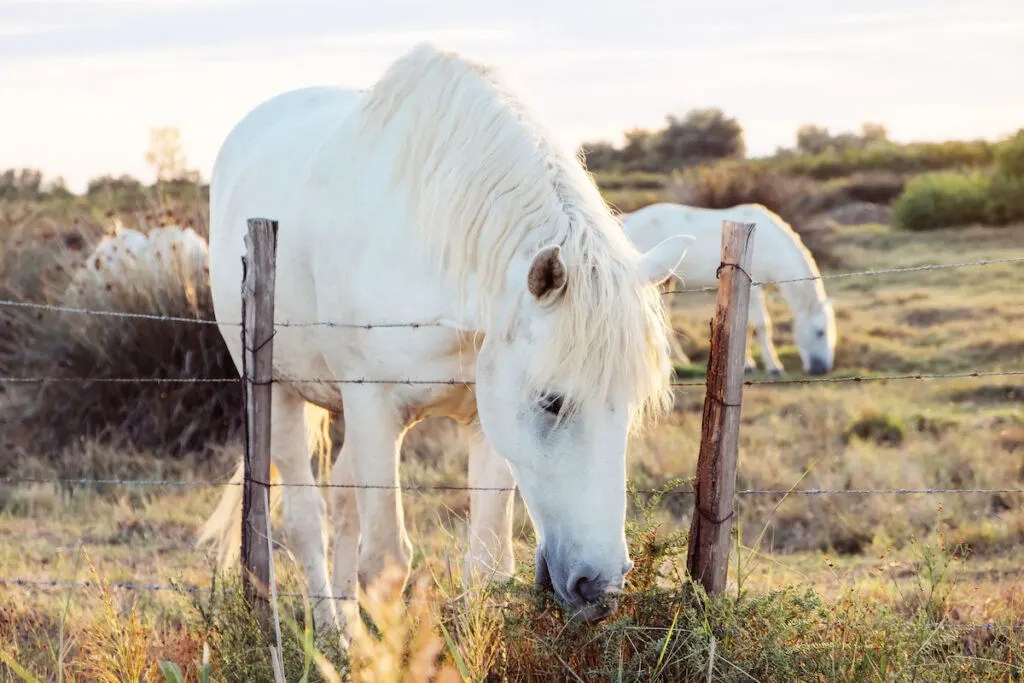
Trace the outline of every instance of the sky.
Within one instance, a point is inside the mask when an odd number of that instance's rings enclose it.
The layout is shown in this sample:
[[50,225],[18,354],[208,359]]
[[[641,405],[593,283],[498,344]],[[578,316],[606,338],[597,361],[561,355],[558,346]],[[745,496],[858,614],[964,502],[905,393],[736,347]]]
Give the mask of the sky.
[[189,165],[208,177],[218,147],[234,123],[256,104],[284,90],[317,84],[368,87],[394,58],[422,40],[497,64],[527,96],[550,129],[570,142],[601,139],[617,142],[626,128],[662,126],[666,113],[681,115],[691,108],[718,106],[743,125],[749,154],[760,155],[793,144],[798,124],[815,123],[837,131],[855,129],[868,120],[884,123],[893,138],[904,141],[1003,136],[1024,125],[1024,0],[634,0],[615,2],[600,0],[333,0],[0,0],[0,168],[29,166],[65,179],[72,190],[81,191],[91,176],[126,173],[153,180],[144,158],[151,127],[178,126]]

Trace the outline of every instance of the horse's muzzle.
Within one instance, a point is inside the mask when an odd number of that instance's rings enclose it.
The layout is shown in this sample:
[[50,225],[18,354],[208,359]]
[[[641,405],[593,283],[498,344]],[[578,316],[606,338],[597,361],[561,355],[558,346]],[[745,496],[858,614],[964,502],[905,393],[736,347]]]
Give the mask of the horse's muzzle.
[[811,375],[823,375],[829,372],[831,370],[830,365],[820,358],[812,357],[809,361],[807,371]]
[[553,591],[558,600],[571,610],[573,618],[588,621],[595,621],[615,613],[618,607],[617,597],[621,593],[625,575],[632,567],[632,562],[627,562],[617,582],[608,580],[594,568],[583,565],[566,572],[555,569],[554,576],[543,548],[539,548],[536,555],[535,586],[540,589]]

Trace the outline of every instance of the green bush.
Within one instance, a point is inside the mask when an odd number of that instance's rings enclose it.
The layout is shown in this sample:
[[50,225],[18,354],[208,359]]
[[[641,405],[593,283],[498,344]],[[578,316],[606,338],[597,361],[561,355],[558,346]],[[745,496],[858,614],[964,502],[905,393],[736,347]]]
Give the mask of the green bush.
[[[1018,222],[1024,222],[1024,175],[1014,176],[1001,174],[991,178],[986,204],[987,222],[994,225],[1003,225]],[[1019,161],[1024,161],[1023,155]],[[1020,146],[1024,149],[1024,145]]]
[[1015,179],[1024,179],[1024,127],[1012,136],[999,143],[995,155],[996,166],[1000,174]]
[[993,162],[996,144],[983,140],[900,144],[886,141],[874,143],[863,147],[851,147],[840,150],[831,150],[820,154],[787,156],[774,159],[760,160],[761,164],[784,173],[807,176],[821,180],[827,180],[847,176],[857,172],[878,171],[888,171],[896,173],[920,173],[930,171],[987,167]]
[[988,218],[989,189],[991,184],[990,178],[980,173],[963,174],[954,172],[943,171],[921,175],[908,182],[904,191],[893,204],[893,214],[897,225],[910,230],[928,230],[957,225],[986,222]]
[[596,183],[602,191],[629,190],[659,190],[664,187],[666,176],[659,173],[637,172],[620,173],[616,172],[595,172],[593,175]]

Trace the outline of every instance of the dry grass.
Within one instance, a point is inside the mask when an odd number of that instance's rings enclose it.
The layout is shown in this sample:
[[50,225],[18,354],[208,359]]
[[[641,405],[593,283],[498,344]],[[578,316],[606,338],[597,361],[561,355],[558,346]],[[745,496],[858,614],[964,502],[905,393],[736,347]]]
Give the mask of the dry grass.
[[[13,387],[1,419],[4,434],[20,457],[61,459],[63,450],[78,445],[82,435],[134,449],[159,450],[178,457],[239,436],[242,425],[242,390],[236,383],[214,384],[102,383],[107,378],[237,379],[237,373],[217,326],[207,324],[169,323],[157,320],[88,315],[38,309],[4,308],[0,311],[0,328],[8,332],[0,337],[0,374],[21,377],[88,378],[102,381],[71,384],[57,382]],[[107,226],[80,219],[73,232],[81,237],[81,248],[74,252],[61,246],[68,240],[42,239],[55,232],[48,219],[24,219],[2,229],[6,258],[14,263],[5,264],[10,298],[98,310],[210,320],[213,316],[208,278],[180,263],[166,277],[156,278],[140,269],[126,284],[117,278],[105,287],[93,286],[75,298],[64,292],[74,268],[90,253]],[[144,232],[175,216],[147,217],[152,222],[134,225]],[[16,464],[0,456],[0,473]]]
[[[1022,638],[1000,627],[1019,624],[1024,605],[1019,549],[1024,537],[1024,500],[1016,494],[743,496],[738,509],[737,545],[727,594],[710,600],[688,594],[678,574],[691,508],[689,495],[669,492],[649,509],[644,495],[631,508],[630,544],[636,565],[618,618],[598,626],[569,625],[557,606],[522,583],[467,592],[458,567],[469,497],[460,491],[409,492],[405,496],[407,521],[414,544],[414,579],[428,577],[408,608],[396,604],[393,585],[381,584],[377,610],[365,610],[386,637],[360,640],[352,657],[367,664],[401,660],[405,672],[437,666],[470,680],[587,680],[706,680],[709,662],[717,680],[901,680],[914,673],[924,680],[993,680],[1021,674]],[[1024,415],[1018,378],[1004,378],[752,387],[745,389],[738,488],[1024,488]],[[211,585],[211,558],[193,548],[194,533],[216,502],[218,489],[24,486],[0,487],[0,574],[22,577]],[[1024,268],[1009,265],[825,281],[838,315],[837,375],[1019,369],[1024,347]],[[242,605],[225,597],[118,591],[111,593],[6,587],[0,598],[0,649],[41,678],[92,679],[77,669],[98,643],[146,640],[146,672],[162,659],[176,662],[190,681],[196,676],[206,643],[215,680],[268,680],[269,654]],[[1018,228],[949,230],[910,235],[879,224],[834,230],[827,246],[850,270],[1024,255]],[[17,474],[226,480],[240,451],[236,442],[170,461],[159,449],[128,449],[88,438],[44,459],[7,444],[0,458]],[[694,473],[703,391],[682,388],[674,414],[655,431],[636,438],[630,448],[630,478],[638,489]],[[415,427],[403,449],[404,482],[458,485],[465,483],[465,447],[451,422],[436,420]],[[282,601],[287,679],[331,680],[328,668],[310,650],[302,601]],[[673,315],[690,358],[705,360],[713,294],[676,297]],[[790,314],[776,296],[769,297],[780,355],[790,374],[799,374],[799,361],[790,340]],[[531,576],[532,531],[521,502],[516,504],[517,553],[524,580]],[[282,590],[300,590],[301,580],[286,551],[274,554]],[[936,626],[937,620],[954,624],[995,623],[993,630],[959,630]],[[351,663],[324,648],[323,655],[342,674]],[[95,566],[95,577],[81,554],[84,548]],[[18,681],[9,665],[0,674]]]

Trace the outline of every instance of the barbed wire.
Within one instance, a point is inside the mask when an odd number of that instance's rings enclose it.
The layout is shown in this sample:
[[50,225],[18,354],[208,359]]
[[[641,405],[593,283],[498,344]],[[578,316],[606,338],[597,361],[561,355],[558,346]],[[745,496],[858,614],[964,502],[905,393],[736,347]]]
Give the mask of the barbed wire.
[[[1024,494],[1021,488],[984,489],[980,488],[885,488],[840,489],[815,488],[811,489],[745,489],[735,492],[739,496],[895,495],[970,495],[974,494],[1009,495]],[[838,377],[806,377],[787,379],[744,380],[745,386],[950,379],[1024,375],[1024,370]],[[19,301],[0,299],[0,306],[120,318],[192,324],[240,327],[242,322],[226,322],[208,319],[106,310]],[[244,485],[244,482],[182,481],[148,479],[8,477],[0,480],[1,485],[19,485],[28,483],[174,487],[214,487]],[[808,281],[987,266],[998,264],[1024,262],[1024,257],[1005,258],[837,273],[806,277],[752,282],[755,287]],[[241,383],[243,378],[193,378],[177,377],[155,378],[9,377],[0,377],[0,384],[94,383],[107,384],[145,383],[176,384]],[[0,584],[17,586],[99,588],[105,586],[112,589],[209,593],[211,589],[184,585],[170,586],[130,582],[103,584],[91,582],[0,577]],[[274,482],[265,485],[283,487],[394,489],[405,491],[461,491],[504,492],[515,491],[514,487],[477,487],[450,485],[377,485],[314,483],[289,484]],[[374,379],[364,378],[331,380],[285,378],[274,382],[325,384],[455,385],[474,385],[473,381],[455,380]],[[275,328],[321,327],[370,330],[381,328],[437,328],[446,325],[440,321],[396,323],[344,323],[325,321],[300,323],[286,322],[275,323]],[[631,493],[657,495],[694,495],[693,489],[649,489],[634,489]],[[1024,630],[1022,626],[992,624],[944,625],[971,630],[990,630],[1010,628],[1015,632]],[[718,286],[664,290],[663,295],[716,291]],[[704,387],[706,381],[672,381],[672,387]],[[282,597],[303,597],[303,593],[278,593]],[[327,596],[310,596],[315,601]],[[333,598],[340,601],[354,598]]]
[[[1024,488],[844,488],[772,489],[749,488],[735,491],[736,496],[774,496],[861,495],[915,495],[1024,494]],[[52,484],[88,486],[122,486],[188,488],[210,488],[245,485],[240,481],[169,480],[145,479],[51,477],[27,477],[17,476],[0,478],[0,485]],[[314,488],[337,489],[392,490],[424,492],[438,491],[455,492],[516,492],[516,487],[484,487],[447,484],[362,484],[261,482],[253,479],[253,484],[275,488]],[[662,483],[660,487],[632,489],[632,493],[647,495],[694,495],[694,489],[679,489],[667,488],[672,482],[679,482],[679,477]]]
[[[76,313],[96,316],[185,323],[207,325],[219,325],[235,327],[241,327],[243,323],[234,321],[221,321],[210,319],[128,312],[19,301],[8,299],[0,299],[0,306],[35,309],[56,312]],[[285,322],[277,323],[273,326],[282,328],[313,327],[346,328],[355,329],[398,328],[410,328],[443,327],[444,323],[437,321],[430,321],[398,323],[345,323],[326,321],[303,323]]]
[[[978,260],[976,261],[901,267],[884,269],[877,269],[825,274],[803,277],[764,281],[755,280],[751,282],[752,286],[765,286],[810,281],[891,274],[940,270],[970,267],[979,267],[1000,264],[1024,262],[1024,257],[1007,257],[1009,258]],[[662,295],[716,291],[718,286],[708,286],[667,290],[663,291]]]
[[[744,386],[801,385],[828,383],[850,383],[919,380],[919,381],[1024,375],[1024,370],[1001,370],[997,371],[976,371],[952,373],[912,373],[892,375],[861,375],[841,377],[803,377],[788,379],[744,380]],[[242,383],[242,378],[145,377],[141,378],[119,377],[6,377],[0,376],[0,384],[50,384],[54,383],[97,384],[169,384]],[[273,379],[268,383],[285,384],[300,384],[409,385],[474,386],[476,381],[455,379],[383,379],[363,378],[341,379],[305,379],[284,377]],[[706,381],[689,381],[673,380],[670,384],[674,387],[706,387]],[[255,380],[254,384],[266,384]]]
[[[132,319],[241,327],[241,321],[220,321],[208,319],[106,310],[6,299],[0,299],[0,307],[11,307]],[[949,269],[986,266],[998,264],[1024,262],[1024,256],[963,262],[856,271],[777,280],[753,281],[752,286],[765,286],[808,281]],[[438,328],[446,325],[439,321],[364,323],[347,323],[327,321],[301,322],[285,322],[275,323],[276,328],[292,328],[319,327],[369,330],[383,328]],[[717,285],[700,287],[665,290],[662,295],[717,291]]]

